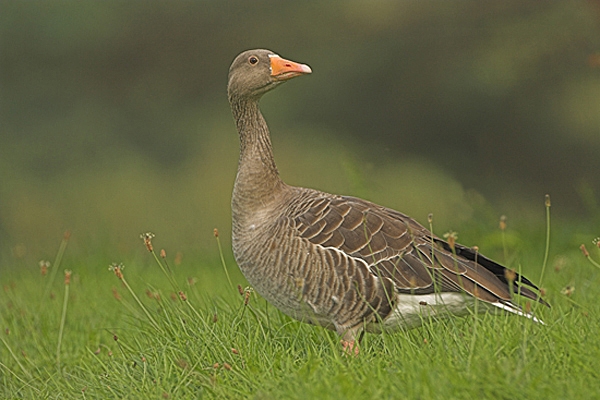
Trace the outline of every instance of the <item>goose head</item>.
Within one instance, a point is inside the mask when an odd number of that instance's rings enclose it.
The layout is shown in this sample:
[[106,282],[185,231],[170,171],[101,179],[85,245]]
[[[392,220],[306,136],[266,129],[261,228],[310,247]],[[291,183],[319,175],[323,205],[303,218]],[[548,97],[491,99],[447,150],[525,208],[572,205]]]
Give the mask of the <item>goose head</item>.
[[294,77],[311,73],[312,71],[308,65],[298,63],[284,59],[272,51],[263,49],[257,49],[243,52],[235,58],[229,70],[228,89],[228,94],[230,101],[243,98],[250,99],[258,99],[265,93],[282,83]]

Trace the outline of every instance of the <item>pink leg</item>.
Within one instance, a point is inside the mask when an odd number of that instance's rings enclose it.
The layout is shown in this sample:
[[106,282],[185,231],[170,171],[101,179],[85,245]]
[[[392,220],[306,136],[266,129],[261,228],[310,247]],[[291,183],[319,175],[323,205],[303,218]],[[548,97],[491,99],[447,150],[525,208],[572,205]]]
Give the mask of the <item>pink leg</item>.
[[339,342],[341,343],[343,347],[344,355],[349,356],[358,356],[359,352],[359,346],[357,341],[353,340],[348,341],[343,339]]
[[349,356],[358,356],[359,352],[359,343],[362,331],[363,331],[363,325],[361,324],[349,329],[344,329],[337,327],[337,331],[343,338],[339,341],[342,345],[344,355]]

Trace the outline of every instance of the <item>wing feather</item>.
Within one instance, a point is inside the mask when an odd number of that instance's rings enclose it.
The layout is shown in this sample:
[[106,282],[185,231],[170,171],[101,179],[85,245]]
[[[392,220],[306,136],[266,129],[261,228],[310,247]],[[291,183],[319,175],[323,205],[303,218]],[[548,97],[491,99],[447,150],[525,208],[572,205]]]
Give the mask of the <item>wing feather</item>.
[[[436,291],[465,292],[488,303],[510,302],[512,296],[504,274],[504,267],[464,246],[457,244],[453,252],[448,243],[434,235],[416,221],[401,213],[357,198],[322,194],[322,197],[311,197],[310,204],[298,208],[302,211],[293,216],[298,235],[316,245],[336,249],[367,264],[372,274],[391,280],[398,292],[425,294]],[[522,284],[538,289],[528,280],[520,276],[520,294],[528,299],[540,300],[536,293]]]

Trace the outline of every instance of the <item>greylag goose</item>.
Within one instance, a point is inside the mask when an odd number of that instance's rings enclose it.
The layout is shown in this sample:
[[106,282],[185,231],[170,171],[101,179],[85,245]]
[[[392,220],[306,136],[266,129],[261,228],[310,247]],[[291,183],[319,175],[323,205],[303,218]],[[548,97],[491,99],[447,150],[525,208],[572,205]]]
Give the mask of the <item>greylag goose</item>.
[[292,78],[313,72],[309,66],[286,60],[270,50],[259,49],[242,52],[231,64],[228,80],[228,97],[240,140],[240,158],[232,196],[232,245],[235,258],[243,274],[256,291],[279,310],[296,319],[335,330],[340,336],[344,351],[358,354],[358,341],[363,331],[379,332],[383,329],[409,329],[420,325],[429,318],[435,319],[451,315],[466,315],[477,300],[488,309],[499,309],[540,321],[513,301],[512,288],[525,298],[545,303],[534,290],[539,290],[531,281],[460,244],[449,244],[406,215],[359,198],[335,195],[311,189],[289,186],[281,180],[274,160],[268,127],[259,109],[259,101],[264,94]]

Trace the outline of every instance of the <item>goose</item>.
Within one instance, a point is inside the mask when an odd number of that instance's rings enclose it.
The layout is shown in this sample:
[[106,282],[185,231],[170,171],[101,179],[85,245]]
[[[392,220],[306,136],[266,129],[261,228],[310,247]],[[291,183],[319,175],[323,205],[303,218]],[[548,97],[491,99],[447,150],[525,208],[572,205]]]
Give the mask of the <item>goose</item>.
[[279,310],[295,319],[335,330],[346,354],[358,354],[360,339],[364,331],[371,332],[419,327],[426,320],[469,315],[476,301],[485,306],[476,309],[502,310],[542,322],[513,301],[513,289],[525,298],[547,304],[538,294],[539,290],[530,280],[480,254],[475,249],[441,239],[407,215],[359,198],[331,194],[308,188],[296,187],[283,183],[275,164],[268,126],[259,108],[259,101],[264,94],[295,77],[313,73],[308,65],[290,61],[269,50],[258,49],[241,52],[230,66],[228,77],[228,98],[240,141],[240,157],[232,197],[232,249],[239,268],[254,290]]

